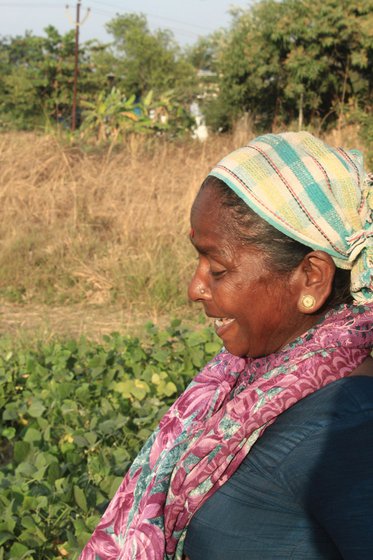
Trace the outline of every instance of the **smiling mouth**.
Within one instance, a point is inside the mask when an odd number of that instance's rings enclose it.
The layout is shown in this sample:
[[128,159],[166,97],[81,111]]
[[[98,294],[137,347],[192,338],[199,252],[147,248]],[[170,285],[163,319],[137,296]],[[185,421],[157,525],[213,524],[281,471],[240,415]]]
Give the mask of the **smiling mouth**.
[[226,330],[231,324],[231,323],[235,321],[235,319],[231,318],[216,318],[214,321],[214,325],[216,334],[220,337],[223,335]]

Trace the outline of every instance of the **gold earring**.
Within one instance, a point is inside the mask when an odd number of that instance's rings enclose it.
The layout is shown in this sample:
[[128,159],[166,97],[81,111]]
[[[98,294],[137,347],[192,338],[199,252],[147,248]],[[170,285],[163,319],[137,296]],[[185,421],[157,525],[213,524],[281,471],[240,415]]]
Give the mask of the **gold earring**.
[[302,296],[301,301],[303,307],[308,310],[312,309],[315,305],[316,304],[316,300],[315,297],[309,294]]

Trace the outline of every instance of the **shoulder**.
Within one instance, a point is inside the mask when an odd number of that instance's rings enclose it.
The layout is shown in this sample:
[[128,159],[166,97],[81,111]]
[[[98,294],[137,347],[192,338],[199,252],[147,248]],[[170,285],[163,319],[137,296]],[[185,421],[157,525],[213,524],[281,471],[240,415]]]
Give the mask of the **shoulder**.
[[282,432],[288,429],[299,434],[299,443],[303,437],[309,437],[332,427],[344,426],[345,422],[358,422],[364,419],[365,413],[369,418],[373,413],[373,377],[363,376],[352,376],[335,381],[297,402],[290,408],[278,416],[274,424],[264,433],[263,438],[271,438],[277,432]]
[[291,440],[291,444],[287,444],[287,451],[282,457],[282,468],[278,472],[278,476],[295,492],[300,492],[305,481],[313,480],[326,487],[338,489],[350,482],[369,475],[369,484],[373,486],[373,478],[370,473],[373,462],[373,378],[362,376],[342,379],[331,384],[299,402],[278,419],[277,429],[282,433],[285,441]]
[[[373,377],[358,376],[338,380],[319,390],[298,402],[279,416],[273,424],[267,429],[254,447],[248,458],[253,467],[277,478],[292,479],[293,473],[298,481],[302,475],[306,476],[316,465],[342,455],[359,453],[370,454],[373,463]],[[371,444],[370,451],[365,447]]]
[[300,401],[278,417],[257,442],[243,463],[250,476],[250,480],[261,480],[272,503],[279,494],[282,502],[296,505],[304,512],[308,512],[317,523],[326,530],[343,554],[343,558],[371,558],[373,553],[373,540],[371,536],[371,521],[373,514],[373,377],[357,376],[336,381]]
[[314,441],[319,446],[325,441],[329,441],[332,434],[336,437],[347,430],[357,430],[365,426],[372,426],[373,420],[373,378],[366,376],[356,376],[338,380],[317,391],[311,395],[300,401],[278,418],[278,429],[296,431],[299,427],[301,434],[298,440],[298,445],[304,444],[308,447]]
[[[346,558],[367,558],[372,553],[371,522],[373,511],[373,378],[360,376],[343,379],[334,383],[314,395],[305,406],[314,403],[314,416],[320,412],[321,426],[296,446],[284,461],[281,476],[282,481],[292,493],[321,524],[346,553]],[[364,551],[362,556],[356,555],[356,551]]]
[[345,421],[352,420],[355,415],[357,420],[359,416],[365,413],[369,416],[373,411],[373,377],[365,376],[353,376],[338,380],[317,391],[298,402],[291,408],[278,418],[282,422],[293,422],[296,420],[306,422],[311,431],[315,431],[328,425],[342,423]]

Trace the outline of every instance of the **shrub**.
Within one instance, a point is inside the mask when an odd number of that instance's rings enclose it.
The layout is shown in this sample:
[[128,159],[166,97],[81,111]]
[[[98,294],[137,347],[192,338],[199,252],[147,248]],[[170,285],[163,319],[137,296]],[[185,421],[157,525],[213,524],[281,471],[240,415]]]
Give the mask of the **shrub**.
[[0,559],[22,558],[29,560],[76,558],[96,525],[133,459],[164,413],[194,375],[220,348],[210,329],[206,328],[193,332],[182,327],[179,321],[173,321],[168,329],[160,330],[149,323],[144,340],[113,333],[98,344],[89,343],[85,338],[77,341],[41,343],[32,349],[15,349],[6,340],[0,341],[0,405],[3,411],[0,426],[0,506],[2,513],[0,524]]

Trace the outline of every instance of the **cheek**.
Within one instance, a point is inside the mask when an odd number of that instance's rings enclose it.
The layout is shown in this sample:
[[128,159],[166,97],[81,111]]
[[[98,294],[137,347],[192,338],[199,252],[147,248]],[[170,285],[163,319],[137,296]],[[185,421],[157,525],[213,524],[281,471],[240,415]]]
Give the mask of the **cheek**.
[[284,308],[286,304],[287,297],[282,290],[278,290],[276,284],[262,280],[257,282],[252,282],[250,289],[242,289],[240,297],[238,299],[238,307],[241,307],[241,312],[243,319],[250,323],[259,331],[264,331],[270,327],[274,327],[283,321],[284,317]]
[[217,303],[221,302],[220,303],[227,307],[235,307],[239,306],[242,302],[242,295],[243,291],[236,283],[229,279],[222,279],[212,280],[210,284],[212,294]]
[[269,327],[277,330],[287,328],[287,325],[292,324],[294,313],[293,299],[291,291],[285,287],[274,283],[272,286],[268,286],[266,290],[266,295],[262,296],[261,300],[263,303],[263,312]]

